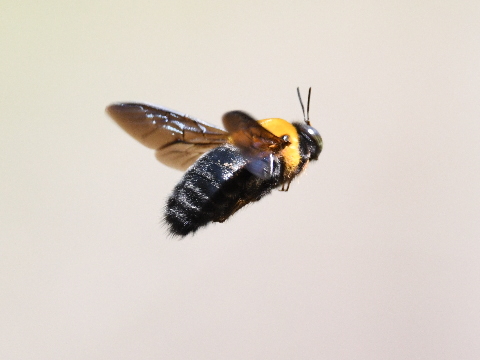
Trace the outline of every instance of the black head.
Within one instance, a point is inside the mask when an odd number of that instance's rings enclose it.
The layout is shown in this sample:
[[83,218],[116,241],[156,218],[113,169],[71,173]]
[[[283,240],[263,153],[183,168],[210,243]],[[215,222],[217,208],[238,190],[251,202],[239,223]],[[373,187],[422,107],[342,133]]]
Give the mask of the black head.
[[305,141],[306,146],[310,155],[310,160],[317,160],[323,148],[323,141],[318,131],[314,128],[310,126],[309,114],[310,98],[311,92],[311,88],[309,88],[308,98],[307,105],[307,112],[305,117],[305,112],[302,100],[300,94],[299,88],[297,86],[297,91],[301,106],[304,117],[304,124],[301,123],[297,123],[297,129],[301,138]]

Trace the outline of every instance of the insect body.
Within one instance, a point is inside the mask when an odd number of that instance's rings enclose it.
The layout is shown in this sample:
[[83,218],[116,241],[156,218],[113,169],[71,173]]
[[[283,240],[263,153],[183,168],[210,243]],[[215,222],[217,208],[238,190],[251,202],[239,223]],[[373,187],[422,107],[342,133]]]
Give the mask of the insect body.
[[168,166],[187,171],[175,187],[165,206],[164,219],[172,235],[184,236],[195,231],[211,222],[223,222],[246,204],[259,200],[273,189],[281,186],[283,190],[288,190],[290,183],[306,166],[310,160],[317,160],[323,146],[322,139],[317,130],[310,126],[308,115],[310,95],[309,91],[307,111],[304,123],[290,123],[282,119],[275,118],[256,121],[246,113],[239,111],[228,112],[222,117],[226,131],[193,118],[168,109],[140,103],[116,103],[107,107],[108,114],[126,131],[145,146],[155,149],[157,159]]

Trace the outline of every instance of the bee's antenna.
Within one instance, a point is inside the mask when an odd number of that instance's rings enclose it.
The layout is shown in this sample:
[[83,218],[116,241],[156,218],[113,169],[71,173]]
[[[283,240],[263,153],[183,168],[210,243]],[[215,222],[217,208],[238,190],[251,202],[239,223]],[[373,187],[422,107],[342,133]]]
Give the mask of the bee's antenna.
[[307,125],[310,125],[309,114],[310,102],[311,90],[311,86],[309,89],[307,105],[307,114],[306,121]]
[[299,87],[297,87],[297,92],[301,106],[303,115],[304,116],[304,120],[308,126],[309,124],[310,126],[309,113],[310,102],[311,90],[311,86],[309,89],[307,107],[307,112],[305,117],[305,112],[303,103],[301,97]]

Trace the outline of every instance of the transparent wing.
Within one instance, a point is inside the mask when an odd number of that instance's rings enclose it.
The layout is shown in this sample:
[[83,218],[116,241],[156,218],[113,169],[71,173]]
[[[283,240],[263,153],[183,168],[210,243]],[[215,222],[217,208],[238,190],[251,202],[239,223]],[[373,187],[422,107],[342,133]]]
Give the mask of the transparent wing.
[[107,113],[129,134],[145,146],[156,150],[156,156],[159,161],[171,167],[181,170],[185,170],[191,165],[205,152],[226,142],[228,138],[228,133],[221,129],[198,120],[187,115],[181,114],[169,109],[141,103],[115,103],[106,108]]
[[273,165],[275,156],[289,144],[288,141],[278,137],[259,124],[258,122],[249,115],[240,111],[233,111],[225,114],[222,119],[226,130],[229,132],[233,142],[241,151],[247,160],[247,169],[253,174],[263,179],[268,179],[273,175],[274,169]]

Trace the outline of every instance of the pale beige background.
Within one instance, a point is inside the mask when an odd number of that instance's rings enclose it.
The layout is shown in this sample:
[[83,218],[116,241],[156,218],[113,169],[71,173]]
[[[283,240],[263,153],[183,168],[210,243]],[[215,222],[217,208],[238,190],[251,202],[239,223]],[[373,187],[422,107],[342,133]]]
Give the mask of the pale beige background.
[[[322,1],[19,1],[3,0],[0,4],[0,359],[480,359],[480,100],[480,2],[476,1]],[[153,153],[122,132],[103,112],[108,103],[124,100],[147,101],[183,111],[218,125],[223,112],[240,108],[257,117],[301,118],[295,87],[313,87],[311,119],[324,138],[325,148],[319,160],[285,193],[278,192],[244,210],[226,223],[211,226],[180,242],[168,238],[159,222],[162,205],[182,173],[157,164]]]

